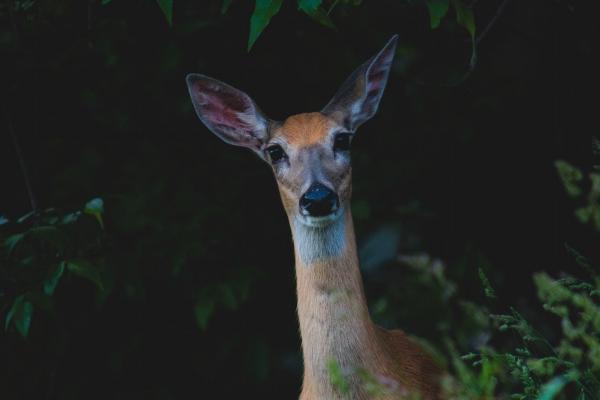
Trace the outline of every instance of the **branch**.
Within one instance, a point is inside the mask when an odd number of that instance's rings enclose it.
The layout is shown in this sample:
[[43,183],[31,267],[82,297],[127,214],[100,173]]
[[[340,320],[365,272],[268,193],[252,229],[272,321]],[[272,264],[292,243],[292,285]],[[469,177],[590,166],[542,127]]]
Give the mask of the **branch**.
[[504,0],[497,9],[495,14],[488,24],[482,31],[475,41],[475,43],[477,46],[480,42],[486,35],[499,18],[510,0]]
[[5,116],[7,123],[9,132],[12,139],[13,146],[19,162],[20,168],[22,172],[29,198],[32,211],[37,211],[37,203],[34,195],[24,159],[22,153],[21,148],[18,142],[16,133],[13,126],[12,120],[6,107],[3,104],[3,112]]

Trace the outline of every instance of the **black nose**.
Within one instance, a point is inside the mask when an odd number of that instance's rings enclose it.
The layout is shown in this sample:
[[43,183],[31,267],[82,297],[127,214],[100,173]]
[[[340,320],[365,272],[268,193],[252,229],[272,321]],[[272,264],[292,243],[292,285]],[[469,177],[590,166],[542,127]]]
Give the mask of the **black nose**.
[[316,217],[329,215],[338,208],[339,204],[338,196],[331,190],[325,186],[319,183],[316,183],[312,185],[300,199],[300,209],[302,214]]

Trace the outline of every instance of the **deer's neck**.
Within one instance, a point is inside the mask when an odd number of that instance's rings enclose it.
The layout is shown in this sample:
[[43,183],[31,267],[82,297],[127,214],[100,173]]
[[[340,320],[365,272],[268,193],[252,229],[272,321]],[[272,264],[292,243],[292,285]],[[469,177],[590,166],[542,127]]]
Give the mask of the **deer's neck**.
[[360,273],[351,213],[347,210],[345,215],[334,225],[321,229],[299,226],[292,221],[296,263],[298,310],[304,362],[304,391],[309,391],[317,398],[338,399],[337,391],[330,384],[331,379],[328,367],[333,361],[343,370],[352,370],[361,369],[373,370],[376,366],[380,354],[375,327],[371,321],[365,299],[362,281]]

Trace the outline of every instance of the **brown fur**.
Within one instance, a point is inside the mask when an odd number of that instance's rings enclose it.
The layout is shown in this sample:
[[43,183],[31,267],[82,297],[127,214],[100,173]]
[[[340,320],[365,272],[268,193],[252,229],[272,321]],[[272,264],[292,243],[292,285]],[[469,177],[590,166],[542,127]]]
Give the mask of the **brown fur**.
[[[296,267],[298,299],[298,311],[305,368],[303,387],[300,400],[363,399],[401,399],[406,394],[420,393],[422,400],[439,400],[439,381],[441,371],[424,351],[400,330],[388,331],[375,325],[369,316],[359,269],[351,215],[348,211],[345,216],[346,220],[346,249],[340,257],[311,265],[306,265],[296,256]],[[349,391],[345,397],[331,384],[327,363],[334,359],[347,374],[346,378],[349,385]],[[362,371],[381,382],[382,388],[388,388],[375,397],[367,393],[365,382],[360,376]]]

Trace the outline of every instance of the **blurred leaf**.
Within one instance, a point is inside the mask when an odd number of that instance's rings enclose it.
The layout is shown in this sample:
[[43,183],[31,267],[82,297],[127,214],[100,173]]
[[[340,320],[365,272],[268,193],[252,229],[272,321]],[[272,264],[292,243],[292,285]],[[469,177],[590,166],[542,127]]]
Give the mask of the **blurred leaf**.
[[461,0],[452,0],[452,4],[455,10],[457,23],[465,28],[469,33],[473,41],[475,39],[476,29],[475,21],[472,9],[465,6]]
[[214,299],[210,298],[205,294],[199,297],[196,302],[194,309],[195,318],[198,325],[202,330],[206,330],[209,321],[214,312],[215,307],[215,303]]
[[219,284],[219,289],[221,296],[222,303],[231,310],[235,310],[237,308],[238,304],[233,288],[228,284]]
[[100,198],[95,198],[86,203],[84,209],[84,213],[94,216],[98,221],[102,229],[104,229],[102,215],[104,212],[104,201]]
[[112,0],[102,0],[101,3],[102,5],[106,5],[110,3]]
[[579,184],[583,177],[582,171],[567,162],[563,160],[558,160],[554,162],[557,169],[558,174],[568,195],[572,197],[576,197],[582,194],[582,190]]
[[61,262],[56,265],[49,277],[44,281],[43,288],[45,294],[49,296],[53,295],[54,291],[64,272],[65,268],[65,262]]
[[157,2],[163,13],[169,25],[172,26],[173,10],[173,0],[157,0]]
[[369,218],[370,214],[370,207],[367,201],[365,200],[358,200],[353,202],[352,203],[351,208],[353,217],[357,220],[366,220]]
[[431,29],[436,29],[440,24],[442,20],[447,13],[449,8],[449,0],[427,0],[427,6],[429,11],[430,21],[430,25]]
[[250,51],[257,39],[269,23],[272,17],[276,15],[279,11],[283,0],[256,0],[255,8],[250,21],[250,30],[247,50]]
[[66,261],[66,266],[69,271],[74,274],[81,277],[86,279],[92,282],[97,286],[99,290],[104,290],[104,286],[101,274],[99,267],[86,260],[82,259]]
[[8,254],[10,255],[14,250],[18,243],[25,237],[25,233],[20,233],[12,235],[5,239],[4,243],[4,247],[6,248]]
[[65,249],[66,243],[66,237],[64,232],[55,226],[48,225],[46,226],[42,226],[34,227],[28,230],[27,233],[32,236],[36,237],[44,242],[52,244],[55,248],[61,252]]
[[304,12],[317,22],[327,27],[335,29],[335,26],[329,17],[327,13],[321,6],[322,0],[298,0],[298,8]]
[[63,216],[60,220],[60,224],[67,225],[76,222],[79,218],[82,212],[78,211],[76,212],[70,213]]
[[564,386],[572,380],[570,377],[563,375],[554,378],[542,386],[540,394],[537,400],[551,400],[555,398],[560,392],[564,387]]
[[2,215],[0,215],[0,225],[3,225],[9,222],[9,220],[5,217]]
[[25,294],[22,294],[15,299],[11,308],[6,315],[5,325],[5,329],[8,329],[11,320],[18,331],[25,339],[28,335],[32,319],[33,309],[33,304],[27,300]]
[[327,369],[329,373],[329,378],[332,385],[339,391],[343,394],[347,394],[349,392],[350,388],[349,382],[347,380],[345,375],[340,366],[336,360],[332,359],[327,364]]
[[35,210],[30,212],[24,215],[17,220],[18,223],[22,223],[26,221],[28,219],[36,214]]
[[233,1],[234,0],[223,0],[221,8],[221,14],[226,14],[230,7]]
[[491,299],[495,299],[496,297],[495,291],[491,285],[489,280],[485,274],[482,268],[479,268],[479,276],[481,281],[484,288],[484,292],[486,296],[487,297]]

